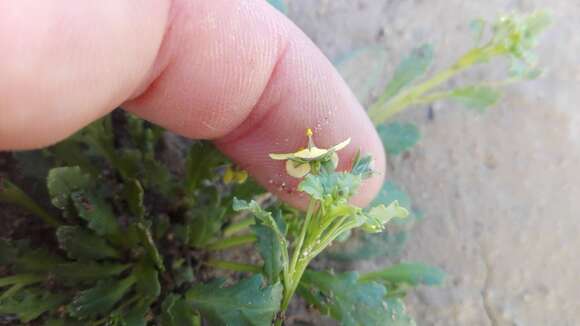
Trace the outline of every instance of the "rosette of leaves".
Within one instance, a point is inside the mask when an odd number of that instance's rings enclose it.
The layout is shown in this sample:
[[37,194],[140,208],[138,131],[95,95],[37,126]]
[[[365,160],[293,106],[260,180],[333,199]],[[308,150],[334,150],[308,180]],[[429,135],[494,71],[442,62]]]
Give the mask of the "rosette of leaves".
[[[172,171],[160,158],[168,145],[162,130],[130,115],[117,112],[85,128],[69,139],[45,150],[14,155],[22,162],[33,157],[44,164],[22,164],[25,175],[43,177],[49,199],[54,209],[39,204],[14,183],[0,178],[0,201],[20,206],[46,223],[46,239],[39,245],[35,239],[1,239],[0,244],[0,262],[5,269],[0,277],[0,314],[23,322],[42,321],[50,325],[88,324],[139,325],[153,324],[182,325],[200,323],[200,316],[211,316],[195,297],[195,293],[203,293],[203,284],[196,281],[196,275],[202,267],[201,260],[205,246],[219,235],[233,213],[231,206],[234,196],[250,198],[263,191],[251,181],[234,185],[222,183],[220,174],[227,162],[210,143],[200,142],[185,144],[184,162],[187,172]],[[233,287],[216,286],[211,292],[224,298],[239,291],[240,296],[229,301],[231,305],[242,304],[249,297],[270,292],[275,296],[274,289],[261,287],[259,278]],[[248,312],[249,318],[273,318],[273,307],[261,313]],[[35,171],[31,169],[52,165],[57,167]],[[257,307],[271,302],[265,299]],[[245,314],[247,310],[240,308],[240,314]]]

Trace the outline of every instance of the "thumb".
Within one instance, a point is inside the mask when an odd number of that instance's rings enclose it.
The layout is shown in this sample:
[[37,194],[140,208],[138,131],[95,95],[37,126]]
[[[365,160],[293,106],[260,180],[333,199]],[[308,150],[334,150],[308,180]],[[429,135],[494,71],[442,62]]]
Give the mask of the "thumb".
[[339,153],[343,167],[347,166],[357,150],[373,155],[379,173],[365,184],[355,202],[362,205],[369,202],[380,188],[384,175],[384,155],[380,141],[365,113],[330,63],[300,30],[263,0],[165,0],[105,0],[97,2],[21,0],[0,3],[0,149],[22,149],[47,145],[63,138],[120,105],[142,117],[187,137],[213,140],[223,152],[248,171],[263,185],[282,199],[300,207],[303,201],[295,190],[298,180],[287,176],[283,162],[270,160],[267,153],[290,152],[305,145],[304,129],[313,128],[318,147],[329,147],[351,136],[351,145]]
[[270,190],[284,200],[303,207],[304,201],[296,191],[298,180],[286,175],[284,162],[270,160],[268,153],[291,152],[306,145],[305,129],[314,129],[316,144],[320,147],[329,147],[349,137],[353,140],[347,148],[339,153],[343,168],[349,165],[357,150],[372,154],[379,169],[378,175],[361,188],[361,195],[354,200],[362,205],[372,200],[384,177],[384,157],[382,146],[373,126],[366,114],[331,64],[310,40],[293,24],[264,1],[177,1],[173,9],[175,14],[161,50],[148,89],[137,98],[127,103],[127,109],[145,118],[191,138],[213,139],[219,148]]

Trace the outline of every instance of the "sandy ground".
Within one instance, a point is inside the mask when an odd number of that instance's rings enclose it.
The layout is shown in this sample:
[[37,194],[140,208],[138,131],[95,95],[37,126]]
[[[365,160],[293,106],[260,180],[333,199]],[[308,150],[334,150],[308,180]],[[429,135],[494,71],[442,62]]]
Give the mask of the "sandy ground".
[[[436,70],[446,66],[471,44],[467,26],[470,20],[477,17],[494,18],[500,13],[514,10],[527,11],[542,7],[553,12],[555,23],[543,40],[539,53],[549,74],[541,80],[510,87],[501,104],[482,116],[447,103],[436,104],[434,121],[427,120],[426,108],[418,108],[396,118],[418,124],[425,138],[406,158],[389,159],[390,176],[406,189],[427,218],[416,227],[402,260],[424,261],[441,267],[449,273],[449,280],[443,288],[421,289],[408,300],[419,325],[580,325],[580,261],[577,254],[580,248],[580,113],[575,104],[580,102],[580,36],[576,30],[580,27],[580,0],[371,0],[363,1],[341,0],[315,1],[289,0],[289,15],[333,60],[360,48],[377,45],[388,50],[391,70],[404,54],[422,42],[434,43],[436,51]],[[471,80],[497,75],[497,67],[472,73]]]

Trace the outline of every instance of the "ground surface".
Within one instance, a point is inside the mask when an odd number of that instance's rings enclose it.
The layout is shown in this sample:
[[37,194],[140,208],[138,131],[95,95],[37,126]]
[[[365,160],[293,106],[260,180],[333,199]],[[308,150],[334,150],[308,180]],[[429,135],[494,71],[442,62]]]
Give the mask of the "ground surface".
[[[444,67],[470,45],[467,24],[476,17],[494,18],[500,13],[514,10],[527,11],[539,8],[551,9],[556,21],[544,39],[539,53],[549,74],[541,80],[510,88],[500,105],[484,115],[478,115],[446,103],[436,104],[434,121],[427,120],[426,108],[419,108],[396,118],[418,123],[425,138],[406,158],[390,159],[390,175],[414,197],[416,204],[426,215],[426,219],[416,227],[404,255],[403,260],[423,261],[442,267],[451,275],[445,287],[420,290],[408,300],[419,325],[580,325],[580,261],[577,255],[580,245],[580,113],[575,104],[580,103],[580,36],[576,30],[580,27],[580,2],[571,0],[497,0],[477,1],[455,0],[373,0],[361,1],[345,0],[307,1],[291,0],[289,15],[333,60],[359,48],[378,46],[389,50],[391,68],[414,46],[426,41],[434,44],[436,49],[436,70]],[[470,77],[492,76],[495,72],[484,70]]]

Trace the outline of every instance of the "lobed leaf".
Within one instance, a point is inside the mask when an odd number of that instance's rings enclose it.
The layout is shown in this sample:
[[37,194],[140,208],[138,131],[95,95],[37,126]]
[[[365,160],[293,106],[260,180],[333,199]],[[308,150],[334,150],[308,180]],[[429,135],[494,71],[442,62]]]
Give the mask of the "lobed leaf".
[[397,201],[401,207],[405,208],[409,212],[413,213],[412,204],[411,199],[407,193],[403,191],[399,185],[392,181],[386,181],[383,185],[379,193],[375,199],[371,204],[371,206],[384,205],[388,205],[393,202]]
[[409,213],[408,210],[400,206],[398,201],[395,200],[386,206],[382,204],[378,206],[373,207],[365,214],[366,222],[362,226],[365,231],[370,233],[374,233],[383,231],[385,226],[391,219],[396,218],[402,219],[408,217]]
[[108,244],[106,240],[78,226],[62,226],[57,229],[56,235],[59,245],[67,254],[71,259],[87,260],[111,258],[120,258],[120,253],[114,248]]
[[148,256],[159,271],[165,271],[165,267],[163,262],[163,258],[160,253],[155,242],[151,233],[149,225],[144,225],[146,224],[141,222],[136,224],[136,228],[140,242],[143,244]]
[[55,168],[50,170],[47,179],[47,184],[49,195],[54,206],[61,209],[66,209],[69,202],[69,198],[72,193],[77,191],[86,189],[90,184],[90,176],[82,172],[78,166],[73,167],[63,167]]
[[359,281],[358,273],[352,272],[337,274],[307,270],[304,274],[301,284],[301,289],[300,293],[309,303],[314,305],[323,313],[331,316],[345,326],[358,325],[414,325],[413,320],[405,314],[400,301],[394,302],[385,301],[384,298],[387,292],[384,286],[373,282],[363,282]]
[[170,293],[163,302],[161,308],[161,326],[202,326],[198,316],[183,296],[172,293]]
[[361,157],[358,151],[354,160],[351,172],[354,175],[360,175],[364,179],[368,178],[373,175],[374,161],[371,155],[365,155]]
[[422,285],[426,285],[430,286],[442,284],[445,278],[445,272],[438,268],[421,263],[401,263],[381,270],[368,273],[362,276],[360,280],[380,282],[389,285],[405,284],[413,286]]
[[144,199],[144,190],[140,182],[136,178],[128,181],[124,184],[123,195],[128,205],[130,212],[136,217],[140,219],[144,218],[145,214]]
[[409,123],[391,122],[391,123],[380,125],[377,130],[387,153],[391,155],[398,155],[410,149],[417,144],[421,137],[420,132],[416,125]]
[[95,231],[99,235],[103,236],[108,235],[118,235],[120,231],[118,223],[111,206],[104,198],[87,191],[78,191],[70,194],[73,203],[80,217],[88,222],[88,227]]
[[187,240],[191,246],[198,247],[203,247],[215,239],[219,232],[224,222],[224,218],[227,210],[227,208],[221,206],[219,207],[209,207],[205,206],[203,207],[196,207],[191,209],[188,213],[188,219],[186,229],[187,236],[190,240]]
[[395,219],[391,221],[391,227],[381,233],[358,233],[348,242],[344,244],[338,244],[328,250],[327,255],[330,259],[341,261],[350,261],[371,259],[382,256],[397,257],[403,249],[405,244],[409,237],[408,231],[413,225],[415,220],[419,218],[419,214],[412,209],[412,203],[410,197],[398,185],[391,181],[384,182],[382,189],[370,206],[387,205],[395,201],[399,202],[399,206],[405,209],[409,212],[409,216],[404,219]]
[[259,275],[255,275],[229,287],[223,287],[223,280],[217,280],[207,284],[198,284],[188,291],[186,295],[186,299],[189,304],[202,315],[202,317],[213,325],[226,325],[230,326],[253,325],[259,326],[266,325],[270,325],[275,315],[279,311],[283,288],[281,284],[277,283],[273,285],[262,287],[263,278]]
[[14,314],[19,318],[21,322],[26,323],[36,319],[41,315],[56,308],[66,300],[66,295],[62,294],[56,294],[45,291],[35,290],[28,289],[20,292],[9,298],[4,300],[0,300],[0,315]]
[[21,249],[19,248],[18,256],[14,259],[12,268],[15,273],[47,273],[52,271],[55,267],[64,262],[64,259],[51,253],[44,248],[35,249],[25,248]]
[[285,225],[280,211],[277,211],[274,218],[276,225],[274,229],[270,224],[266,224],[259,220],[256,220],[256,224],[251,227],[256,236],[258,250],[264,262],[263,271],[270,283],[274,283],[278,282],[280,273],[284,267],[284,260],[283,251],[286,250],[286,242],[282,235],[285,231]]
[[449,94],[449,99],[456,101],[462,104],[468,108],[477,110],[478,111],[482,111],[491,106],[497,103],[501,96],[501,93],[496,89],[491,87],[483,86],[469,86],[452,90]]
[[133,272],[135,276],[136,280],[136,291],[140,298],[145,301],[149,303],[154,302],[161,292],[161,285],[159,281],[159,274],[154,265],[146,260],[143,260],[137,264]]
[[71,262],[58,264],[52,269],[51,273],[58,279],[65,281],[95,281],[118,275],[125,271],[130,266],[126,264],[112,263],[97,263],[93,261],[83,261],[81,262]]
[[326,256],[333,260],[345,262],[349,262],[361,260],[367,260],[379,257],[385,257],[394,258],[400,255],[409,236],[407,231],[400,231],[391,233],[388,229],[386,232],[378,233],[358,233],[356,237],[352,237],[344,244],[335,245],[326,252]]
[[73,316],[79,318],[93,318],[102,315],[106,315],[128,291],[136,281],[135,277],[130,276],[122,280],[111,280],[101,281],[94,287],[80,292],[69,306],[69,313]]
[[233,205],[235,211],[248,210],[254,215],[256,224],[251,227],[256,235],[258,250],[264,262],[264,272],[271,283],[277,282],[279,274],[284,267],[284,252],[288,246],[284,235],[286,231],[286,226],[281,211],[278,210],[274,216],[269,212],[261,208],[259,204],[255,201],[248,202],[234,198]]
[[313,198],[319,200],[323,200],[327,198],[341,199],[347,199],[355,194],[362,180],[362,176],[343,172],[337,172],[333,173],[322,173],[318,175],[308,174],[298,186],[298,190],[307,193]]
[[269,3],[274,7],[284,14],[286,14],[288,13],[288,9],[287,4],[283,1],[285,0],[268,0]]
[[393,76],[380,99],[380,101],[384,102],[395,96],[404,88],[410,85],[414,81],[425,74],[431,65],[433,58],[433,47],[429,44],[424,44],[412,50],[410,54],[405,58],[402,61],[397,67]]

